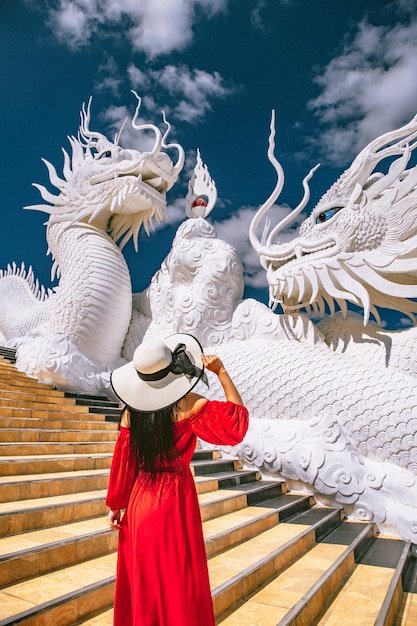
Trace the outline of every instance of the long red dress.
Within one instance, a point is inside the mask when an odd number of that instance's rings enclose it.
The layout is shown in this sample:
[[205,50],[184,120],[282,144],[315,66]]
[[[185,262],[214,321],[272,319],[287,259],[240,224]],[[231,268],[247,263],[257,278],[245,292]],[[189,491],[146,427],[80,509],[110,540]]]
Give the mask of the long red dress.
[[248,428],[248,413],[245,407],[229,402],[207,401],[200,411],[189,418],[175,423],[178,457],[170,466],[164,466],[153,485],[141,479],[141,472],[136,476],[135,463],[130,451],[130,430],[121,426],[113,457],[106,503],[111,510],[127,509],[121,523],[119,538],[114,615],[114,626],[211,626],[215,624],[199,505],[194,481],[189,467],[198,437],[212,444],[234,445],[242,440]]

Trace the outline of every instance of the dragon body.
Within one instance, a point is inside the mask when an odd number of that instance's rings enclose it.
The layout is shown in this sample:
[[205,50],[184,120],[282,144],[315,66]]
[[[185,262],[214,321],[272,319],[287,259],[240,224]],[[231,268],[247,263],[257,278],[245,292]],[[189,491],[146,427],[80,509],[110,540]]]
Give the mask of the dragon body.
[[[417,543],[417,527],[414,522],[417,512],[417,460],[416,327],[399,331],[385,331],[372,324],[365,326],[357,314],[337,315],[334,320],[336,336],[330,333],[331,322],[327,321],[326,336],[321,323],[316,325],[303,314],[276,314],[255,299],[240,300],[240,278],[243,274],[237,255],[229,245],[216,238],[213,228],[203,217],[184,222],[179,228],[172,249],[146,291],[140,296],[146,301],[153,318],[143,337],[165,336],[179,328],[200,338],[207,352],[216,352],[225,363],[250,410],[250,428],[242,444],[233,448],[223,448],[224,453],[238,455],[247,466],[256,467],[264,476],[284,478],[290,487],[311,492],[322,503],[343,506],[346,513],[356,519],[376,521],[382,531],[398,534]],[[203,385],[196,390],[214,399],[221,396],[222,390],[215,380],[208,391]],[[226,283],[230,288],[224,309],[230,313],[223,318],[220,306]],[[235,290],[223,270],[234,267]]]
[[[258,239],[257,232],[261,219],[281,192],[284,172],[273,155],[273,139],[269,153],[279,175],[276,188],[251,223],[250,238],[267,273],[272,309],[281,304],[284,313],[278,314],[255,300],[242,300],[243,272],[235,251],[217,237],[203,214],[193,216],[179,227],[172,249],[143,295],[152,321],[145,335],[183,331],[198,335],[208,352],[214,351],[225,361],[251,413],[250,427],[244,442],[230,451],[267,476],[283,477],[290,486],[312,492],[321,502],[340,505],[352,518],[375,521],[380,529],[417,543],[417,328],[414,324],[417,269],[416,249],[417,197],[417,169],[407,167],[415,145],[417,119],[410,124],[377,140],[365,148],[351,166],[317,204],[292,242],[279,244],[277,233],[304,209],[309,197],[308,181],[314,170],[306,177],[304,198],[285,221]],[[403,312],[410,323],[399,331],[386,331],[378,323],[380,306]],[[386,173],[374,171],[380,162],[389,157],[392,162]],[[363,316],[348,310],[347,301],[363,308]],[[215,399],[222,391],[214,381],[208,394]],[[323,315],[323,320],[314,325],[307,315]],[[377,323],[369,321],[372,314]]]
[[68,390],[96,393],[102,392],[106,386],[105,372],[121,359],[121,348],[130,322],[132,293],[129,272],[123,256],[107,234],[92,225],[82,223],[69,226],[64,223],[48,223],[47,234],[50,251],[61,268],[59,286],[47,296],[37,298],[24,278],[12,273],[0,280],[0,292],[7,293],[7,297],[1,298],[3,309],[14,302],[14,306],[2,312],[2,317],[8,322],[3,334],[14,338],[9,344],[17,347],[18,367],[30,376]]

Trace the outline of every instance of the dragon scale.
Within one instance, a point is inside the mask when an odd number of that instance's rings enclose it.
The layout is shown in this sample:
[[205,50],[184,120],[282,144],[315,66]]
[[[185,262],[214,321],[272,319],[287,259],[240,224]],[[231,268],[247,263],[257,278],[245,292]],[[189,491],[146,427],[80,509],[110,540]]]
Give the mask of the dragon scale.
[[[49,247],[61,271],[59,285],[57,289],[58,301],[50,320],[50,326],[54,333],[59,333],[63,327],[70,329],[66,334],[69,341],[81,350],[87,358],[96,359],[104,363],[112,363],[120,359],[120,342],[124,340],[130,321],[130,310],[123,306],[125,301],[129,302],[132,296],[130,276],[124,257],[109,236],[92,226],[79,222],[69,227],[58,224],[51,224],[48,228],[48,239]],[[101,329],[100,337],[96,336],[95,329],[99,325]],[[106,307],[106,315],[103,314],[103,302]],[[90,340],[95,336],[95,342]]]

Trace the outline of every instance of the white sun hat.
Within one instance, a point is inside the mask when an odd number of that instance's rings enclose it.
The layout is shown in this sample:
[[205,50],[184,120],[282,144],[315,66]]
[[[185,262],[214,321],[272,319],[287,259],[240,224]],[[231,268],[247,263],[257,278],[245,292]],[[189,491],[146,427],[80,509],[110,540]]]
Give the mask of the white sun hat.
[[191,335],[183,333],[176,333],[163,340],[151,340],[145,341],[136,348],[132,361],[114,370],[111,375],[111,384],[116,394],[123,403],[136,410],[144,412],[150,412],[160,410],[168,407],[182,398],[193,389],[201,378],[208,384],[201,357],[203,350],[197,339]]

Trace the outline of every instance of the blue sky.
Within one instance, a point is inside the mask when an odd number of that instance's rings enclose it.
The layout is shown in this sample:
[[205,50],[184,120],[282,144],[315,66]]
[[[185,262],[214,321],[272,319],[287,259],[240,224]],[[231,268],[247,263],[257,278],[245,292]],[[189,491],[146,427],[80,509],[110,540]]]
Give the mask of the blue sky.
[[[141,118],[160,124],[162,109],[173,127],[169,138],[182,144],[187,155],[185,168],[176,186],[168,194],[169,225],[163,225],[149,238],[141,236],[137,255],[129,244],[125,249],[135,293],[145,288],[167,253],[179,222],[185,219],[184,201],[197,147],[217,184],[218,202],[210,216],[220,236],[236,247],[246,268],[246,294],[267,302],[266,278],[248,241],[249,222],[257,208],[269,195],[275,184],[275,174],[266,157],[271,109],[277,110],[276,154],[285,169],[285,185],[276,216],[299,203],[302,179],[314,164],[322,163],[311,183],[312,196],[307,212],[369,140],[408,121],[417,111],[417,0],[313,0],[80,0],[0,0],[0,109],[1,129],[2,231],[0,251],[0,269],[12,262],[30,264],[40,283],[49,288],[51,259],[46,256],[45,213],[23,210],[24,206],[42,201],[32,183],[40,183],[52,190],[42,156],[62,172],[62,147],[69,151],[68,135],[77,135],[81,105],[93,96],[91,128],[112,138],[126,116],[133,116],[136,104],[131,88],[142,96]],[[132,139],[127,129],[120,142],[127,147]]]

